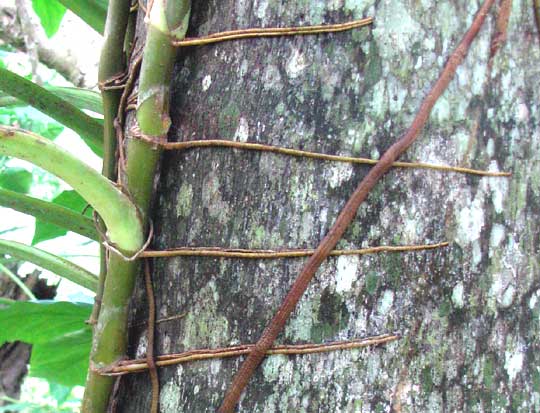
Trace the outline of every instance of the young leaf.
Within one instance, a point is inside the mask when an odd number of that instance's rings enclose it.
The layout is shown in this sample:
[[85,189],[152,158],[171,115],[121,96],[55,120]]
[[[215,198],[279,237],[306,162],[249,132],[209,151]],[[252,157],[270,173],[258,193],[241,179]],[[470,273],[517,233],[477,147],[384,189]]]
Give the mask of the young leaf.
[[0,174],[0,187],[12,191],[23,194],[29,193],[28,192],[32,183],[32,173],[23,168],[14,167],[4,169]]
[[66,11],[66,8],[56,0],[32,0],[32,5],[34,10],[38,16],[46,34],[50,38],[57,32],[63,17]]
[[97,120],[84,113],[69,102],[59,97],[55,94],[36,84],[6,69],[0,68],[0,89],[13,96],[24,101],[66,126],[72,129],[81,136],[85,142],[98,156],[102,156],[102,146],[103,127],[101,123]]
[[76,14],[90,26],[95,30],[101,34],[103,34],[107,12],[108,2],[107,0],[59,0],[62,4],[68,8],[74,13]]
[[14,301],[5,308],[0,309],[0,342],[24,341],[33,345],[30,366],[30,374],[36,377],[40,377],[66,386],[83,385],[85,379],[91,342],[91,327],[84,323],[91,313],[91,305],[78,303],[45,301],[33,302]]
[[[60,227],[51,222],[47,219],[36,219],[34,235],[31,246],[43,241],[65,235],[68,230],[64,227]],[[52,200],[52,204],[66,208],[80,214],[81,218],[83,217],[82,212],[88,205],[86,201],[75,191],[71,190],[66,190],[61,193]],[[91,208],[87,211],[91,214]]]

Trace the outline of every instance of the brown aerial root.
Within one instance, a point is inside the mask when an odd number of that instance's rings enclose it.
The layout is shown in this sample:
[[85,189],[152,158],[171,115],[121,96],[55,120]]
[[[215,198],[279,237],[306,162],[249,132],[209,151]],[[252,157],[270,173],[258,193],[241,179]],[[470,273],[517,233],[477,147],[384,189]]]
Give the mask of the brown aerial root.
[[[147,250],[138,255],[141,257],[150,257],[159,258],[181,256],[198,256],[224,258],[259,259],[294,258],[310,256],[314,254],[314,249],[267,250],[232,249],[228,249],[216,247],[182,247],[178,248],[165,250]],[[407,252],[423,250],[429,250],[448,246],[449,242],[440,242],[442,243],[419,245],[389,246],[379,246],[360,249],[342,250],[334,250],[329,253],[330,256],[351,255],[360,255],[387,252]]]
[[[341,162],[357,164],[375,165],[380,161],[367,158],[355,157],[332,155],[295,149],[281,147],[258,143],[242,142],[219,139],[213,139],[209,140],[196,140],[181,142],[169,142],[161,144],[161,147],[166,150],[187,150],[193,148],[216,147],[225,147],[244,150],[248,150],[277,153],[284,155],[329,161]],[[462,167],[455,167],[443,165],[438,165],[426,163],[396,161],[392,163],[392,167],[424,169],[469,174],[481,176],[502,177],[507,177],[512,175],[508,172],[486,171]],[[136,137],[144,139],[141,135]]]
[[[398,340],[401,336],[393,334],[385,334],[361,339],[320,344],[284,345],[274,346],[265,353],[268,355],[301,355],[343,350],[359,349],[364,347],[381,345]],[[162,367],[200,360],[205,360],[218,358],[237,357],[248,354],[254,346],[254,344],[250,344],[212,349],[204,349],[187,351],[182,353],[164,355],[156,357],[155,366]],[[99,370],[100,374],[111,376],[118,376],[133,373],[139,373],[148,370],[148,365],[145,359],[134,359],[121,361],[111,367]]]
[[289,27],[280,28],[276,27],[270,28],[254,28],[226,31],[212,34],[195,38],[186,38],[182,40],[171,40],[173,46],[181,47],[192,46],[199,46],[226,41],[250,38],[272,37],[281,36],[304,35],[311,35],[323,33],[340,32],[369,25],[373,22],[373,18],[368,18],[337,24]]
[[149,371],[152,391],[150,413],[159,413],[159,379],[154,354],[154,340],[156,317],[156,312],[154,292],[152,282],[152,277],[149,260],[144,260],[145,286],[147,295],[148,307],[147,349],[146,364]]

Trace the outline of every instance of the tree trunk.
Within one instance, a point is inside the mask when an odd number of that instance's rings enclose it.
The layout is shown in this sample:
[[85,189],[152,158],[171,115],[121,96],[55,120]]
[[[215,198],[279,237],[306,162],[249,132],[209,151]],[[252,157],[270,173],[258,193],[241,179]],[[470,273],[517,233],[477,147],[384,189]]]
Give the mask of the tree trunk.
[[[374,190],[339,244],[339,248],[451,242],[442,250],[329,258],[321,267],[279,339],[279,343],[325,342],[395,332],[403,338],[383,347],[301,356],[268,356],[247,388],[238,412],[453,412],[540,411],[539,333],[540,279],[538,256],[540,184],[539,152],[540,50],[531,1],[513,1],[507,41],[489,64],[490,46],[495,35],[498,6],[493,8],[455,79],[438,102],[422,135],[401,159],[512,172],[512,178],[492,178],[425,170],[393,169]],[[171,141],[218,138],[263,143],[340,155],[378,158],[409,126],[421,102],[479,8],[481,1],[312,1],[302,2],[212,0],[193,3],[190,37],[237,28],[302,25],[341,22],[368,16],[376,18],[372,27],[335,34],[244,40],[180,50],[173,80]],[[156,249],[184,246],[279,249],[316,247],[369,167],[222,148],[207,148],[164,153],[153,217]],[[253,260],[179,257],[155,260],[154,271],[158,319],[186,312],[187,316],[157,325],[156,354],[255,342],[285,296],[306,259]],[[215,412],[242,358],[194,362],[160,369],[161,412]],[[151,385],[147,373],[123,378],[119,397],[118,412],[148,412]],[[145,327],[131,328],[131,358],[146,354]],[[143,321],[147,315],[144,287],[141,281],[133,303],[133,321]]]

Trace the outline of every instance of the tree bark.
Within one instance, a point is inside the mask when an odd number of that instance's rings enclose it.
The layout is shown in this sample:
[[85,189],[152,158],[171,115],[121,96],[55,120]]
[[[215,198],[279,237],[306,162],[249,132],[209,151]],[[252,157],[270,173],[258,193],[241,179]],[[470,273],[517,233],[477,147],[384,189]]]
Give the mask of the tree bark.
[[[345,248],[450,241],[446,250],[329,258],[322,266],[279,339],[279,343],[325,342],[397,331],[403,339],[383,347],[313,355],[268,357],[257,371],[238,407],[239,412],[353,412],[408,411],[527,412],[540,410],[539,340],[540,278],[538,257],[540,184],[539,151],[540,51],[531,3],[513,1],[506,42],[490,61],[490,50],[499,29],[495,21],[499,7],[493,9],[454,80],[438,102],[421,137],[401,159],[512,172],[512,178],[484,178],[435,171],[394,169],[377,186],[338,246]],[[372,27],[338,34],[236,41],[179,51],[172,88],[172,128],[169,141],[218,138],[264,143],[333,154],[378,158],[410,124],[424,96],[481,5],[476,1],[321,1],[300,2],[211,0],[193,3],[189,37],[237,28],[304,25],[341,22],[368,16],[376,18]],[[278,249],[316,247],[369,167],[218,148],[164,153],[154,211],[155,249],[189,246]],[[154,280],[158,319],[186,312],[185,318],[157,324],[156,355],[256,341],[301,269],[304,259],[248,260],[179,257],[155,260]],[[160,370],[162,412],[214,412],[242,359],[193,362]],[[151,382],[145,373],[124,378],[120,387],[118,412],[148,412]],[[131,357],[142,357],[146,350],[145,328],[135,324],[130,333]],[[133,322],[140,322],[148,315],[142,279],[133,302]]]

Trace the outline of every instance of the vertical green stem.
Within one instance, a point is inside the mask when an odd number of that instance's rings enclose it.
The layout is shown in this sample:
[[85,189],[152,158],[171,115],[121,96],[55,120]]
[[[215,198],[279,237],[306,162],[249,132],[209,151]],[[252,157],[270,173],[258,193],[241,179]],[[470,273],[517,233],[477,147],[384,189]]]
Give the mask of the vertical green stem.
[[114,378],[100,375],[95,370],[120,360],[125,354],[127,346],[127,334],[126,334],[129,303],[133,290],[135,278],[139,265],[134,261],[127,261],[115,253],[111,253],[108,262],[109,271],[105,279],[104,290],[98,321],[94,329],[94,337],[91,352],[90,369],[86,385],[82,408],[82,413],[99,413],[106,412],[113,384]]
[[[171,123],[169,115],[169,91],[173,65],[177,50],[171,45],[171,33],[184,38],[189,20],[190,4],[188,0],[175,1],[155,0],[151,12],[140,75],[139,94],[139,104],[136,116],[141,133],[147,137],[160,139],[166,136]],[[156,145],[136,139],[128,138],[127,149],[127,162],[125,178],[127,188],[147,220],[146,212],[150,205],[153,186],[153,181],[159,159],[160,152]]]
[[[127,314],[123,314],[124,304],[119,308],[111,307],[109,302],[105,302],[104,292],[108,275],[110,283],[123,283],[118,272],[123,266],[119,264],[113,267],[111,262],[121,260],[116,254],[112,254],[108,264],[106,251],[103,245],[100,249],[100,270],[98,287],[92,313],[90,318],[91,322],[95,322],[93,345],[91,356],[91,366],[87,381],[82,409],[83,412],[105,412],[113,380],[95,374],[92,370],[93,364],[107,363],[125,353],[125,343],[116,341],[120,347],[111,346],[111,340],[117,340],[116,335],[107,336],[104,332],[111,331],[124,336],[125,326],[112,330],[114,322],[110,322],[110,313],[113,309],[118,310],[122,313],[117,322],[123,323],[127,318]],[[111,79],[122,74],[125,69],[124,39],[130,11],[130,0],[109,0],[104,34],[104,41],[100,61],[98,79],[102,87]],[[122,90],[108,90],[103,87],[102,92],[104,123],[104,152],[102,174],[113,181],[116,177],[116,133],[114,122],[117,115]],[[132,280],[127,273],[125,285],[118,291],[132,294]],[[132,275],[137,271],[133,263],[125,262],[126,270],[131,270]],[[102,317],[100,315],[102,307],[107,308]],[[103,224],[100,219],[99,225],[103,228]],[[117,290],[114,285],[109,288]]]
[[[125,69],[125,57],[123,50],[125,33],[129,15],[130,5],[130,0],[111,0],[109,3],[104,33],[104,41],[100,59],[98,78],[99,82],[102,87],[102,93],[104,124],[103,149],[103,161],[102,174],[114,182],[116,175],[116,162],[115,158],[116,148],[116,131],[114,126],[122,91],[116,89],[108,90],[103,87],[108,80],[123,73]],[[99,282],[90,322],[95,322],[99,314],[107,269],[105,248],[100,246],[100,267]],[[99,224],[102,230],[106,229],[100,219]]]
[[[98,79],[102,86],[108,81],[116,76],[123,74],[125,67],[125,56],[123,52],[124,38],[129,15],[130,4],[130,0],[110,0],[108,9],[104,35],[104,41],[100,61]],[[114,180],[115,172],[116,132],[114,126],[114,120],[117,115],[118,107],[122,92],[121,88],[110,90],[104,89],[102,92],[104,115],[104,145],[103,174],[109,179]]]
[[[169,109],[169,89],[174,61],[176,53],[170,42],[170,37],[173,31],[176,37],[184,37],[189,19],[190,5],[189,0],[154,0],[149,23],[141,70],[139,88],[139,106],[137,112],[137,118],[141,133],[147,137],[163,139],[166,135],[170,126]],[[127,345],[127,326],[128,306],[138,268],[138,263],[125,261],[114,253],[110,255],[101,308],[94,335],[90,369],[82,409],[84,413],[100,413],[106,411],[113,383],[111,378],[99,375],[96,369],[119,360],[125,353]],[[151,143],[133,138],[127,135],[126,164],[124,175],[120,177],[125,190],[129,193],[141,212],[145,223],[148,221],[148,212],[153,191],[153,182],[161,152]],[[107,21],[107,26],[115,23]],[[102,59],[108,54],[103,52]]]

